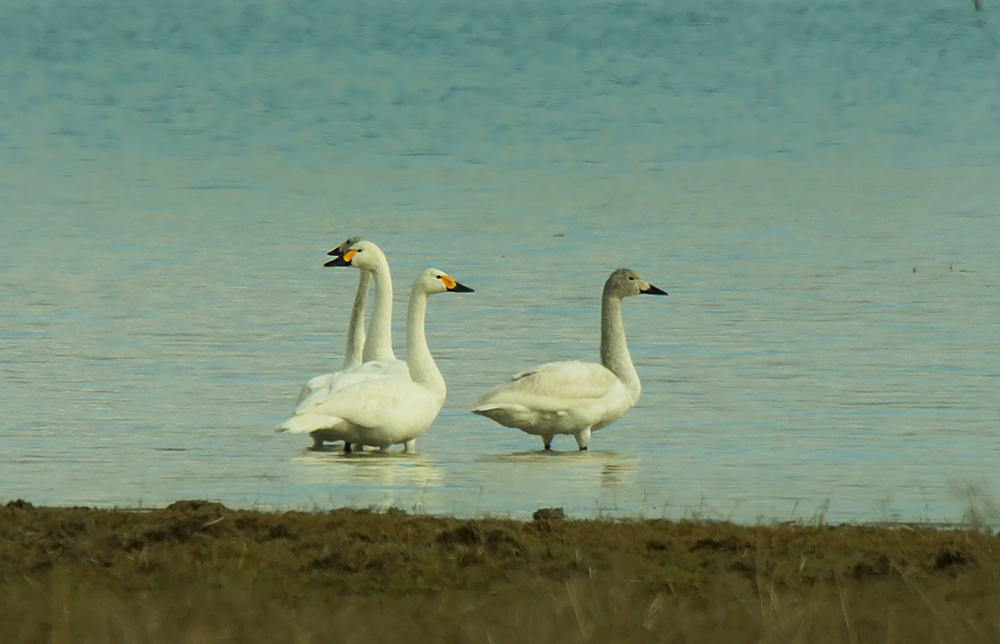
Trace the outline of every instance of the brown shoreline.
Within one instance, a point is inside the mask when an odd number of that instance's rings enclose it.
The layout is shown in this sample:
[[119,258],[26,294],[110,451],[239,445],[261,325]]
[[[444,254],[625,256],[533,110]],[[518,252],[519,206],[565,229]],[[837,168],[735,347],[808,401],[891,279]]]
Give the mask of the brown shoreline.
[[0,507],[0,614],[18,618],[0,620],[0,641],[13,644],[41,642],[371,641],[582,642],[850,642],[1000,642],[1000,538],[985,530],[895,526],[781,524],[744,526],[721,522],[653,520],[563,520],[557,512],[539,512],[531,522],[487,517],[474,520],[343,509],[326,512],[265,512],[229,509],[207,501],[181,501],[162,509],[138,511],[40,507],[16,500]]

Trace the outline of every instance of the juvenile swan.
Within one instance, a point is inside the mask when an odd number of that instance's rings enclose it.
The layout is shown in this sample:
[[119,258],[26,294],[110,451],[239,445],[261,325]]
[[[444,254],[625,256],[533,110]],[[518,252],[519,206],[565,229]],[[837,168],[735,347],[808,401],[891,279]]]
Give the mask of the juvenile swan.
[[601,323],[601,364],[572,361],[553,362],[514,375],[509,383],[497,387],[483,394],[472,412],[489,418],[503,425],[542,437],[545,449],[549,451],[554,434],[573,434],[580,450],[586,450],[592,433],[619,418],[635,405],[641,391],[641,386],[627,347],[621,311],[621,298],[637,294],[668,295],[664,291],[648,283],[632,270],[621,268],[613,272],[605,283],[602,296]]
[[437,269],[426,269],[415,281],[410,295],[407,318],[407,373],[401,374],[394,370],[388,370],[378,377],[364,379],[333,391],[329,397],[319,399],[314,394],[301,403],[293,416],[279,426],[278,431],[313,434],[334,429],[339,439],[355,444],[387,448],[393,444],[404,443],[407,451],[412,451],[413,440],[430,426],[442,407],[446,396],[445,382],[433,359],[426,342],[425,327],[427,299],[430,294],[448,292],[465,293],[473,291]]

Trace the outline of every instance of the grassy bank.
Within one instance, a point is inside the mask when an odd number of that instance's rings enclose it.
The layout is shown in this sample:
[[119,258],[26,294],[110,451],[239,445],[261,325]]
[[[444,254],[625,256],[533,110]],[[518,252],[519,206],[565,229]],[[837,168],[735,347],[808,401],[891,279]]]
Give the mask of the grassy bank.
[[1000,642],[1000,538],[979,530],[942,530],[903,526],[756,525],[666,520],[604,521],[563,520],[556,512],[540,512],[532,522],[487,518],[472,521],[405,514],[342,510],[320,513],[235,511],[211,502],[185,501],[151,512],[37,507],[16,500],[0,508],[0,642],[15,644],[41,642],[415,642]]

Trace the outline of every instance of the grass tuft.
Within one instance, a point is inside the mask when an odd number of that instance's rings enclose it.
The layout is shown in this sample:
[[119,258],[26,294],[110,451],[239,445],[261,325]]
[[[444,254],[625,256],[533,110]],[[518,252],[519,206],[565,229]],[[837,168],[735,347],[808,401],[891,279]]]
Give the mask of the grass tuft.
[[0,641],[13,644],[44,642],[328,642],[432,641],[453,642],[845,642],[1000,642],[1000,537],[978,528],[937,529],[921,526],[826,525],[823,520],[749,526],[694,520],[570,520],[550,509],[528,522],[488,516],[474,521],[355,509],[274,513],[232,509],[206,501],[181,501],[161,509],[136,511],[36,507],[21,500],[0,506],[0,614],[19,617],[0,621]]

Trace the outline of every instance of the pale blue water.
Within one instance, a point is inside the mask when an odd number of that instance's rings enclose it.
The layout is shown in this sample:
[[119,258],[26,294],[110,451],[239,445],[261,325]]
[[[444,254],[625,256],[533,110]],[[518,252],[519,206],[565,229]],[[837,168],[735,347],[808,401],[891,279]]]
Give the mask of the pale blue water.
[[[193,497],[255,507],[393,506],[435,513],[527,515],[540,506],[563,506],[574,516],[711,516],[747,521],[813,517],[836,521],[955,521],[999,497],[1000,427],[1000,225],[1000,6],[978,13],[960,0],[579,2],[337,2],[95,2],[0,2],[0,409],[0,497],[49,504],[151,506]],[[435,265],[477,290],[476,295],[434,297],[427,322],[430,345],[449,384],[449,401],[412,458],[308,453],[308,438],[274,434],[306,378],[339,366],[355,272],[321,268],[326,251],[355,233],[376,241],[389,255],[396,286],[396,341],[401,349],[406,292],[419,269]],[[519,370],[555,359],[596,359],[600,284],[618,266],[631,266],[671,296],[626,300],[626,327],[644,391],[637,408],[592,439],[590,453],[577,454],[567,436],[545,455],[538,439],[467,413],[478,394]]]

